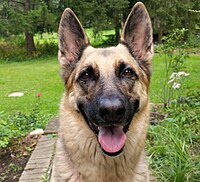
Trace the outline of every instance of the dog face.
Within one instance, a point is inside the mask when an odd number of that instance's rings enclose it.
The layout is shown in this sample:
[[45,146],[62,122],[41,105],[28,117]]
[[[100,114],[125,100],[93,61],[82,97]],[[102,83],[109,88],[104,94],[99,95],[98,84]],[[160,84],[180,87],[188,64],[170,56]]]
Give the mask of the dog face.
[[59,59],[61,66],[62,76],[65,82],[66,94],[66,99],[74,109],[84,120],[95,135],[96,135],[103,152],[110,156],[117,155],[122,152],[126,139],[126,134],[130,125],[134,120],[135,115],[148,104],[148,92],[151,69],[150,67],[153,54],[152,29],[149,16],[143,4],[138,2],[133,8],[126,21],[119,44],[115,47],[105,48],[100,48],[96,49],[89,45],[89,41],[79,21],[75,15],[70,9],[66,9],[62,16],[59,29]]

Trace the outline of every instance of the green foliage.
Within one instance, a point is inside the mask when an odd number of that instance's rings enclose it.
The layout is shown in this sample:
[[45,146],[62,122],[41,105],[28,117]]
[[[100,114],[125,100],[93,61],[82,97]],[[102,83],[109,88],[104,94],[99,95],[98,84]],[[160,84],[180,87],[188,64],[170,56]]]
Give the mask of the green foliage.
[[186,42],[187,40],[187,44],[188,46],[186,47],[191,48],[199,48],[200,46],[200,31],[199,29],[197,34],[189,33]]
[[46,41],[41,44],[38,43],[36,44],[37,50],[38,51],[32,54],[27,54],[27,49],[26,51],[25,47],[14,44],[8,41],[7,42],[3,41],[5,42],[0,42],[0,62],[6,63],[15,62],[21,62],[31,60],[35,58],[43,57],[47,57],[53,55],[57,55],[58,50],[58,46],[57,43],[53,42]]
[[[59,76],[59,65],[56,57],[51,59],[47,58],[33,59],[29,62],[15,63],[5,64],[0,63],[0,103],[1,101],[0,110],[0,147],[6,147],[9,143],[11,139],[27,134],[27,132],[36,128],[44,128],[47,122],[51,116],[57,115],[58,109],[58,104],[60,100],[63,90],[63,85]],[[16,91],[22,91],[25,95],[22,97],[8,97],[8,93],[9,94]],[[35,96],[38,91],[42,94],[40,98]]]
[[8,169],[8,171],[12,172],[10,171],[15,172],[22,171],[22,167],[13,163],[10,163]]
[[[175,99],[177,98],[171,98],[176,89],[179,89],[179,93],[178,97],[180,97],[180,83],[177,83],[177,79],[176,78],[172,78],[174,74],[180,75],[179,74],[183,71],[185,64],[186,60],[189,56],[185,49],[186,45],[184,42],[184,37],[186,30],[184,29],[176,29],[166,36],[163,37],[164,44],[160,46],[158,50],[160,53],[165,55],[164,59],[166,68],[165,69],[165,74],[163,84],[163,103],[165,107],[169,105],[171,100],[171,99]],[[169,83],[173,83],[173,85],[171,84]],[[179,85],[178,87],[175,85]]]
[[[185,80],[175,80],[182,84],[182,88],[174,91],[174,96],[171,92],[170,103],[166,109],[162,108],[160,112],[164,113],[168,117],[163,122],[158,125],[150,126],[148,134],[147,147],[150,160],[150,165],[159,181],[190,182],[197,182],[200,178],[199,174],[200,166],[199,150],[200,132],[200,118],[199,114],[200,110],[200,97],[198,79],[195,77],[199,75],[198,67],[199,61],[199,55],[190,55],[184,65],[184,71],[191,73]],[[153,63],[153,75],[151,83],[151,99],[153,103],[160,102],[163,85],[163,81],[162,79],[166,73],[166,68],[164,60],[166,59],[166,55],[160,54],[155,56]],[[167,86],[172,87],[172,82]]]
[[[150,87],[150,97],[151,102],[156,103],[163,103],[163,88],[165,79],[166,70],[165,55],[163,54],[155,54],[154,59],[153,57],[152,75]],[[182,88],[177,90],[175,90],[175,97],[172,97],[172,99],[176,99],[179,97],[176,97],[178,93],[179,95],[180,96],[185,96],[185,91],[188,90],[198,90],[200,89],[199,80],[199,68],[200,60],[199,55],[195,54],[190,54],[190,55],[186,62],[185,61],[184,70],[185,72],[191,74],[187,77],[182,77],[180,81],[181,81],[180,84],[183,80]],[[172,85],[170,84],[169,86],[171,87]],[[178,92],[180,91],[180,95]],[[168,79],[169,81],[169,76]]]
[[121,22],[125,20],[124,19],[123,15],[127,13],[127,9],[129,9],[129,1],[127,0],[122,1],[118,0],[99,1],[93,0],[87,1],[89,0],[84,0],[78,1],[79,0],[75,0],[71,1],[61,2],[63,3],[62,5],[66,7],[70,7],[77,15],[81,21],[81,23],[85,26],[83,27],[92,28],[94,36],[94,37],[98,37],[100,32],[100,31],[105,30],[112,29],[116,27],[119,29],[121,28]]
[[35,34],[34,41],[35,39],[37,51],[33,54],[27,54],[27,52],[25,48],[25,41],[23,36],[22,35],[12,36],[12,40],[12,42],[10,39],[11,37],[7,38],[4,38],[0,39],[0,62],[5,62],[3,63],[10,62],[20,62],[30,60],[34,58],[43,57],[53,55],[57,55],[58,49],[57,33],[51,34],[44,33],[42,34]]
[[89,28],[87,30],[86,28],[86,33],[89,38],[90,42],[93,47],[103,47],[112,46],[116,44],[115,37],[114,39],[115,35],[114,30],[108,30],[100,31],[98,35],[100,36],[95,36],[93,32],[93,29]]
[[42,179],[38,182],[48,182],[49,180],[49,174],[47,172],[46,174],[42,176]]
[[27,54],[26,50],[20,46],[16,44],[10,43],[12,42],[1,41],[0,44],[0,62],[9,62],[14,60],[16,61],[20,61],[27,60],[28,57]]
[[[34,1],[26,0],[10,1],[2,0],[2,2],[0,6],[0,32],[1,37],[8,37],[12,35],[16,35],[23,34],[26,36],[24,38],[26,43],[25,46],[27,53],[31,55],[35,53],[36,51],[35,44],[33,39],[33,35],[38,32],[42,33],[45,32],[51,32],[54,28],[54,30],[57,29],[56,18],[56,17],[53,13],[49,11],[48,7],[45,1],[36,0]],[[2,32],[1,30],[2,27]]]
[[164,111],[168,113],[168,117],[160,125],[150,126],[148,133],[147,147],[151,160],[151,166],[159,181],[190,182],[197,182],[199,179],[200,160],[198,157],[200,129],[200,122],[199,124],[200,117],[198,113],[200,112],[200,102],[199,98],[200,94],[199,91],[194,91],[186,96],[184,99],[177,104],[177,103]]
[[[42,34],[37,33],[36,35],[35,33],[34,39],[36,46],[37,51],[33,54],[27,54],[27,52],[25,48],[25,41],[23,35],[12,36],[12,42],[10,39],[11,37],[7,38],[1,38],[0,41],[0,62],[8,63],[9,62],[20,62],[30,60],[34,59],[32,58],[46,57],[54,55],[56,56],[58,52],[58,37],[57,33],[40,33]],[[95,47],[103,47],[115,45],[116,43],[114,30],[99,31],[99,36],[95,36],[92,28],[87,28],[86,32],[90,40],[91,45]]]
[[[158,52],[163,54],[163,53],[167,55],[168,57],[172,57],[178,55],[178,56],[183,55],[183,56],[184,57],[177,61],[176,58],[174,59],[170,69],[176,69],[171,71],[176,71],[181,69],[183,66],[184,60],[181,60],[185,58],[187,58],[187,53],[185,50],[187,47],[187,43],[185,40],[185,36],[188,31],[188,30],[184,28],[180,29],[175,29],[170,32],[170,33],[165,36],[162,37],[163,43],[164,44],[159,45],[157,50]],[[184,51],[186,52],[183,52]],[[180,65],[177,65],[178,64]]]
[[[110,29],[115,29],[115,43],[119,35],[118,35],[125,20],[132,7],[137,1],[133,0],[126,0],[122,1],[118,0],[98,1],[94,0],[80,0],[82,1],[75,0],[71,1],[61,0],[52,1],[36,0],[32,1],[28,0],[20,0],[16,1],[12,0],[1,0],[0,9],[0,36],[7,37],[14,34],[24,34],[25,32],[31,34],[49,32],[57,31],[57,30],[61,15],[65,8],[69,7],[73,9],[85,27],[92,28],[95,37],[99,36],[100,31]],[[158,35],[159,40],[163,34],[167,34],[174,29],[179,28],[185,28],[189,31],[185,38],[192,39],[191,44],[196,46],[200,43],[194,37],[199,37],[200,17],[199,8],[200,10],[200,4],[195,0],[188,1],[184,0],[167,1],[157,0],[144,0],[143,2],[147,8],[151,17],[155,35]],[[32,44],[28,40],[26,44]]]
[[196,31],[200,21],[200,13],[199,13],[194,10],[199,10],[200,8],[200,4],[195,0],[189,0],[191,1],[183,0],[165,1],[159,0],[148,0],[144,1],[143,1],[147,7],[148,10],[150,14],[155,35],[156,34],[158,34],[159,38],[161,38],[163,34],[167,34],[171,31],[175,29],[180,29],[184,28],[189,30],[190,34],[197,36],[197,31]]
[[4,26],[6,26],[6,31],[2,31],[1,34],[6,36],[14,34],[21,34],[26,31],[29,32],[33,33],[40,32],[49,31],[55,27],[55,23],[56,17],[51,13],[50,12],[45,2],[46,1],[41,1],[37,0],[33,2],[27,0],[25,1],[20,0],[18,1],[8,1],[2,0],[2,3],[0,7],[0,29]]
[[43,44],[39,44],[35,45],[37,46],[37,56],[46,56],[57,55],[58,51],[58,45],[56,43],[52,42],[44,42]]
[[28,114],[25,114],[21,112],[16,113],[7,117],[6,117],[2,111],[0,114],[0,148],[4,148],[5,147],[9,144],[10,140],[10,139],[19,137],[35,129],[39,128],[43,128],[47,125],[46,124],[50,117],[50,115],[44,115],[40,114],[40,100],[39,96],[37,99],[38,99],[33,107],[32,111]]

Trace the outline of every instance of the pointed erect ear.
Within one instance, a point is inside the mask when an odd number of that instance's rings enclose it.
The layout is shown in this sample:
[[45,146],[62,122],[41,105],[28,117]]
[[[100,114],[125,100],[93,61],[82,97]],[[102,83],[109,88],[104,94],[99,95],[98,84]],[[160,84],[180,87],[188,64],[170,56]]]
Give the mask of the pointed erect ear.
[[79,60],[83,50],[88,44],[89,46],[89,41],[78,19],[74,13],[71,9],[67,8],[63,13],[60,23],[58,33],[58,39],[59,37],[58,43],[59,49],[58,56],[62,69],[62,74],[65,79],[67,79],[72,71],[76,64]]
[[128,46],[129,49],[136,60],[141,61],[149,62],[151,59],[153,55],[153,44],[152,27],[150,18],[146,9],[142,2],[141,4],[141,2],[135,4],[127,19],[122,33],[121,42]]

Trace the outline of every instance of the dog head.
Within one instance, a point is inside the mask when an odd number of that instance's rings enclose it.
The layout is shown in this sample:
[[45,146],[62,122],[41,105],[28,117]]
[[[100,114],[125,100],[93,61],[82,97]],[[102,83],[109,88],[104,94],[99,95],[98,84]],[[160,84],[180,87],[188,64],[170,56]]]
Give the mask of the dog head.
[[66,93],[66,99],[77,113],[84,119],[88,126],[96,136],[103,151],[107,154],[111,156],[121,153],[125,144],[127,131],[136,114],[148,104],[148,93],[151,71],[151,61],[153,54],[152,27],[150,19],[146,9],[142,3],[137,3],[133,8],[126,21],[119,44],[115,47],[103,48],[96,49],[91,46],[87,37],[78,19],[71,9],[66,9],[62,16],[59,28],[59,52],[58,54],[61,67],[61,72],[65,83]]

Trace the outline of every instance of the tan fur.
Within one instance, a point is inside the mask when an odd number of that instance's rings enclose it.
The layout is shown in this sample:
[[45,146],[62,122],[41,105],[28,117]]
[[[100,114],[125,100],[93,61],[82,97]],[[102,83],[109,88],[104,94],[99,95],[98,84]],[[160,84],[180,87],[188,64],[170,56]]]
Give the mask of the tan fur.
[[[149,86],[149,77],[146,68],[143,68],[139,62],[135,60],[129,49],[124,45],[120,43],[115,47],[96,49],[88,45],[73,69],[70,69],[66,65],[72,64],[71,58],[77,58],[77,54],[70,53],[70,59],[68,59],[63,52],[67,48],[67,51],[80,50],[77,43],[73,49],[63,39],[60,44],[59,58],[65,83],[65,90],[60,107],[59,135],[57,143],[52,175],[50,181],[53,182],[133,182],[150,182],[149,172],[144,150],[147,130],[149,122],[149,98],[148,94]],[[119,156],[111,157],[102,153],[96,136],[90,128],[79,111],[77,104],[77,100],[85,94],[81,87],[77,85],[76,81],[82,68],[83,68],[89,64],[98,69],[102,81],[107,83],[104,91],[110,92],[120,88],[122,93],[128,95],[131,99],[137,96],[140,98],[139,107],[139,111],[135,113],[126,135],[127,139],[123,151]],[[115,75],[115,69],[122,60],[133,67],[139,78],[135,81],[134,86],[130,91],[125,84],[117,85],[113,81],[113,75]],[[141,52],[139,57],[143,56],[146,60],[145,61],[149,64],[152,57],[151,51],[145,49],[143,51],[145,55]],[[62,39],[62,34],[65,28],[61,22],[60,34]],[[92,89],[89,94],[93,94],[97,92],[98,86]],[[144,12],[146,10],[141,3],[136,6],[142,6]],[[78,28],[82,31],[82,26]],[[126,39],[122,36],[122,41]],[[61,46],[65,45],[65,49]],[[68,71],[64,71],[67,67]],[[77,35],[72,35],[76,38]],[[88,41],[86,37],[84,39]]]
[[[145,107],[135,118],[127,134],[127,139],[123,154],[117,157],[113,157],[113,158],[103,155],[99,147],[96,137],[88,127],[82,118],[76,116],[77,114],[71,110],[67,108],[67,104],[64,100],[61,105],[60,126],[60,132],[59,137],[57,143],[55,164],[54,165],[52,178],[51,182],[108,182],[112,181],[119,182],[134,182],[138,181],[145,182],[149,181],[149,175],[148,166],[145,158],[144,147],[145,140],[146,136],[146,132],[148,125],[149,112],[148,103]],[[71,132],[66,133],[64,132],[70,128]]]

